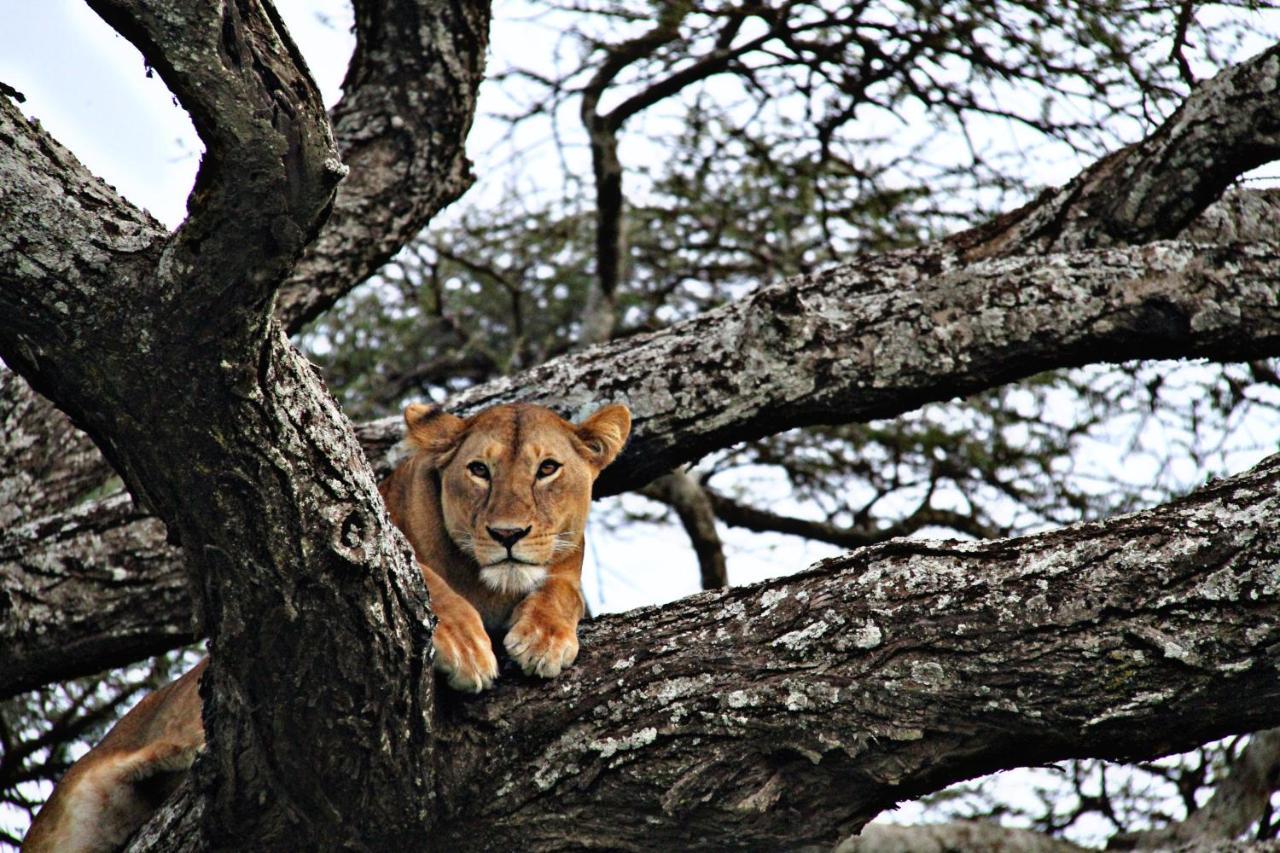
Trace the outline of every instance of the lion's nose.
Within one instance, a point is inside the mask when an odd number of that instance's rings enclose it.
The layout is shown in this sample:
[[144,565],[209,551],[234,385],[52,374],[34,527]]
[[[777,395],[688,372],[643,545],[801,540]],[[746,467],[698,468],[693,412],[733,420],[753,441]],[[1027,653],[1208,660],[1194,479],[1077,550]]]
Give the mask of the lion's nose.
[[492,538],[508,549],[514,546],[518,541],[526,536],[531,531],[531,526],[523,528],[502,528],[486,527],[487,531]]

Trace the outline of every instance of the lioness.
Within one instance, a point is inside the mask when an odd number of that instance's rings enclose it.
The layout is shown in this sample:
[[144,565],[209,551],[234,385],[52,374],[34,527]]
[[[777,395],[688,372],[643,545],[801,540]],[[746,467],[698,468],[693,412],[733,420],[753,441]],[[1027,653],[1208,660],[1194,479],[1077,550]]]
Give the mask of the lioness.
[[[390,516],[412,544],[438,621],[433,637],[436,666],[456,689],[478,692],[491,685],[499,671],[486,629],[506,630],[503,645],[525,673],[554,678],[578,656],[577,625],[584,609],[580,585],[585,526],[594,479],[621,451],[631,428],[628,408],[610,404],[575,426],[544,408],[528,405],[497,406],[464,420],[432,406],[410,405],[404,413],[411,453],[379,487]],[[112,851],[122,846],[179,783],[204,743],[198,687],[205,662],[146,698],[120,720],[103,741],[70,768],[32,824],[23,845],[23,851]]]

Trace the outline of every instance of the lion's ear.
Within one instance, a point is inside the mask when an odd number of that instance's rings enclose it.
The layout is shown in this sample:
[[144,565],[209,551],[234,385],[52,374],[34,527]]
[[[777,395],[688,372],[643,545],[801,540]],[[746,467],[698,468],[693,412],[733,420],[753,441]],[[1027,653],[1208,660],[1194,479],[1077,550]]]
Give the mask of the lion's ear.
[[631,415],[626,405],[614,404],[602,408],[575,427],[575,434],[582,444],[584,457],[598,472],[609,465],[615,459],[626,443],[631,427]]
[[408,443],[431,456],[433,466],[440,467],[445,465],[455,449],[464,429],[465,420],[446,412],[436,405],[410,404],[404,411]]

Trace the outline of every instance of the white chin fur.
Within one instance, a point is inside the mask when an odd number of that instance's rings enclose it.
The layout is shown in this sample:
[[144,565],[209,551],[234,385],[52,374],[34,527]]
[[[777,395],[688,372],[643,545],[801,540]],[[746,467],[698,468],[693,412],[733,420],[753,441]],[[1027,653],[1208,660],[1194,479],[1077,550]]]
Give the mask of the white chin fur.
[[480,570],[480,579],[487,587],[504,594],[524,594],[532,591],[541,585],[547,574],[546,568],[542,566],[509,562],[497,565],[485,567]]

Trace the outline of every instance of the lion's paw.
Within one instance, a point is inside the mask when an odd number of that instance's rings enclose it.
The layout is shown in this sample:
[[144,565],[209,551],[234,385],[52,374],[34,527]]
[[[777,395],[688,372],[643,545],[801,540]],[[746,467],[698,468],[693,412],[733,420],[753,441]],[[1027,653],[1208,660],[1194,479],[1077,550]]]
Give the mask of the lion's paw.
[[521,667],[526,674],[535,674],[547,678],[554,677],[576,660],[579,648],[576,631],[540,621],[526,615],[518,619],[504,638],[504,646],[510,655]]
[[460,691],[478,693],[491,686],[498,675],[498,665],[488,636],[478,615],[473,613],[458,619],[439,618],[433,637],[435,652],[435,667],[446,675],[450,686]]

